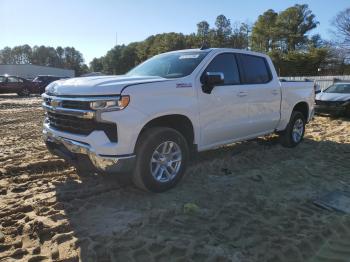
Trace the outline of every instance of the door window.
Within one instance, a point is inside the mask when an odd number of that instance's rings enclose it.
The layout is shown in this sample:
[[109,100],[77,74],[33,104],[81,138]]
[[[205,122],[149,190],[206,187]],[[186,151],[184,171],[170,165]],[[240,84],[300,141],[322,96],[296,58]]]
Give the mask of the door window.
[[269,69],[265,58],[257,56],[252,55],[238,54],[240,64],[240,68],[242,75],[242,82],[245,84],[260,84],[269,82],[271,79],[271,74]]
[[17,83],[18,82],[18,78],[14,77],[8,77],[8,82],[11,83]]
[[204,76],[206,72],[219,72],[224,74],[224,85],[232,85],[239,84],[240,80],[238,68],[235,57],[235,55],[231,53],[223,53],[218,55],[210,62],[210,63],[206,69],[202,77]]

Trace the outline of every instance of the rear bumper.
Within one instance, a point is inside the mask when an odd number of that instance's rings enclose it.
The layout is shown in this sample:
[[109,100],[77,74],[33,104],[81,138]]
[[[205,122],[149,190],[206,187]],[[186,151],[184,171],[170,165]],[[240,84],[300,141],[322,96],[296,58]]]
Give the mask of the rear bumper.
[[61,157],[71,164],[75,166],[84,166],[91,169],[91,171],[101,172],[106,173],[123,173],[132,171],[135,163],[136,155],[101,155],[97,154],[89,144],[80,142],[66,138],[58,136],[49,131],[44,129],[43,134],[44,140],[49,151],[53,154]]

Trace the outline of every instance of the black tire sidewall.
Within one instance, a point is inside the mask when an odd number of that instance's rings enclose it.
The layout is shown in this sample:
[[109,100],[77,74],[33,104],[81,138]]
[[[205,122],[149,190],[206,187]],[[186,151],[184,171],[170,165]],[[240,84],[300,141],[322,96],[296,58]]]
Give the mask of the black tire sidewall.
[[[153,136],[151,130],[150,131],[143,141],[141,141],[140,145],[137,151],[137,155],[136,172],[141,172],[139,175],[142,182],[146,189],[152,192],[163,192],[173,187],[180,181],[183,176],[186,169],[189,155],[188,145],[184,137],[180,133],[175,130],[168,128],[156,128],[158,129]],[[156,148],[161,144],[167,141],[172,141],[176,143],[180,148],[182,156],[182,160],[180,169],[178,173],[175,178],[168,182],[160,182],[156,181],[151,172],[150,167],[150,161],[153,153]]]

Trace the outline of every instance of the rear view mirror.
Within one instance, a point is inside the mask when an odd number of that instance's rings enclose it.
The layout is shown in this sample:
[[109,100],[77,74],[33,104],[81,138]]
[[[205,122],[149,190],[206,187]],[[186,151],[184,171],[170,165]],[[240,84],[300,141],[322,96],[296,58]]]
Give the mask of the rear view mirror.
[[204,76],[202,88],[204,93],[210,94],[213,89],[216,85],[220,85],[224,83],[224,74],[221,72],[206,72]]

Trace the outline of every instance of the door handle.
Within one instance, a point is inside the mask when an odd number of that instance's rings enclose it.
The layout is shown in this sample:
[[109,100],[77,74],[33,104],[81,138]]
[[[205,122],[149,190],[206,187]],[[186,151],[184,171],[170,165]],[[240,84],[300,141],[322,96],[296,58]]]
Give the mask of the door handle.
[[237,96],[240,97],[244,97],[248,95],[248,94],[249,93],[245,92],[242,91],[238,93]]
[[279,93],[279,91],[277,90],[272,90],[272,94],[274,95],[278,95]]

